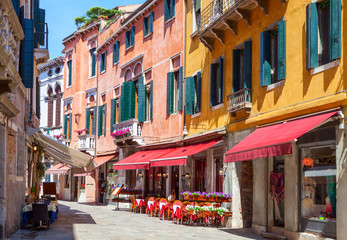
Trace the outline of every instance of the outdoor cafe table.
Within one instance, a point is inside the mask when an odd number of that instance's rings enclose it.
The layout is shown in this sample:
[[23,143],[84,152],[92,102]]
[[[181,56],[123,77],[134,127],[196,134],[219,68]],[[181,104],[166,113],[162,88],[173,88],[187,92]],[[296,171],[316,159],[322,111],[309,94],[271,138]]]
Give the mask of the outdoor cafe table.
[[[32,218],[33,217],[32,208],[32,204],[28,204],[30,205],[26,205],[22,210],[23,210],[23,224],[26,225],[27,225]],[[50,220],[51,225],[57,218],[58,212],[59,212],[58,207],[54,201],[53,203],[49,204],[48,207],[48,211],[50,219]]]

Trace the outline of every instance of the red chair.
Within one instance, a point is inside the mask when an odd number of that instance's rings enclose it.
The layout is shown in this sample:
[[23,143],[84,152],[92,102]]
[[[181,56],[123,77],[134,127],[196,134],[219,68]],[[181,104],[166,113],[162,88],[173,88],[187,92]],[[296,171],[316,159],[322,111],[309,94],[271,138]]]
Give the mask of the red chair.
[[168,203],[166,198],[161,198],[159,202],[159,219],[160,217],[161,219],[162,215],[164,220],[166,209],[167,211]]
[[167,217],[167,219],[168,221],[171,216],[173,211],[173,204],[175,200],[173,199],[171,200],[169,200],[166,211]]
[[[155,206],[155,199],[154,197],[150,197],[147,202],[146,213],[148,214],[152,214],[153,210],[154,212]],[[152,203],[154,204],[151,204]]]
[[156,198],[155,200],[155,204],[154,208],[155,206],[154,213],[155,218],[157,215],[157,213],[158,215],[160,211],[159,208],[159,204],[160,198]]
[[178,200],[175,200],[173,203],[173,209],[171,217],[173,221],[175,221],[175,217],[178,223],[181,218],[182,206],[182,202]]

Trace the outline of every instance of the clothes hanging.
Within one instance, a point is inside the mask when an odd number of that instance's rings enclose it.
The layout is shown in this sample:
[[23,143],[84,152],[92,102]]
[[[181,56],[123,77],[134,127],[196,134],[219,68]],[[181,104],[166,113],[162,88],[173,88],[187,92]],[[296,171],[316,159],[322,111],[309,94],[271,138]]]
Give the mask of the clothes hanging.
[[271,199],[273,200],[275,199],[278,205],[284,198],[285,191],[284,186],[284,172],[282,171],[272,171],[270,174],[270,191]]

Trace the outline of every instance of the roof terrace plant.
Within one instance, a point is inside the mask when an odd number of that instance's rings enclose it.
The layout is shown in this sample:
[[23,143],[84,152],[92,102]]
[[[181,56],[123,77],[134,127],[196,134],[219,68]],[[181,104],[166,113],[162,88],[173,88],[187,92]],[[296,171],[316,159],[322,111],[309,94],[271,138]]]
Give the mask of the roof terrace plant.
[[118,16],[122,14],[122,11],[115,9],[107,9],[100,7],[93,7],[89,9],[84,16],[78,17],[75,18],[75,24],[78,28],[82,28],[96,21],[97,21],[99,16],[103,16],[107,18],[110,18],[114,16]]

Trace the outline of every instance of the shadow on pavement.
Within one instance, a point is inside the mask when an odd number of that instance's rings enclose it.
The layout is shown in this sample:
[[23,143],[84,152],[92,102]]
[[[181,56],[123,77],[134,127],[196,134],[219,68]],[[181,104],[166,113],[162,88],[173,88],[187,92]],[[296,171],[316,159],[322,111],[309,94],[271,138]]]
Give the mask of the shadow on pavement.
[[265,239],[260,236],[255,234],[254,234],[250,228],[232,229],[228,228],[225,228],[221,229],[217,229],[219,230],[236,236],[245,237],[249,239],[258,239],[256,240]]

